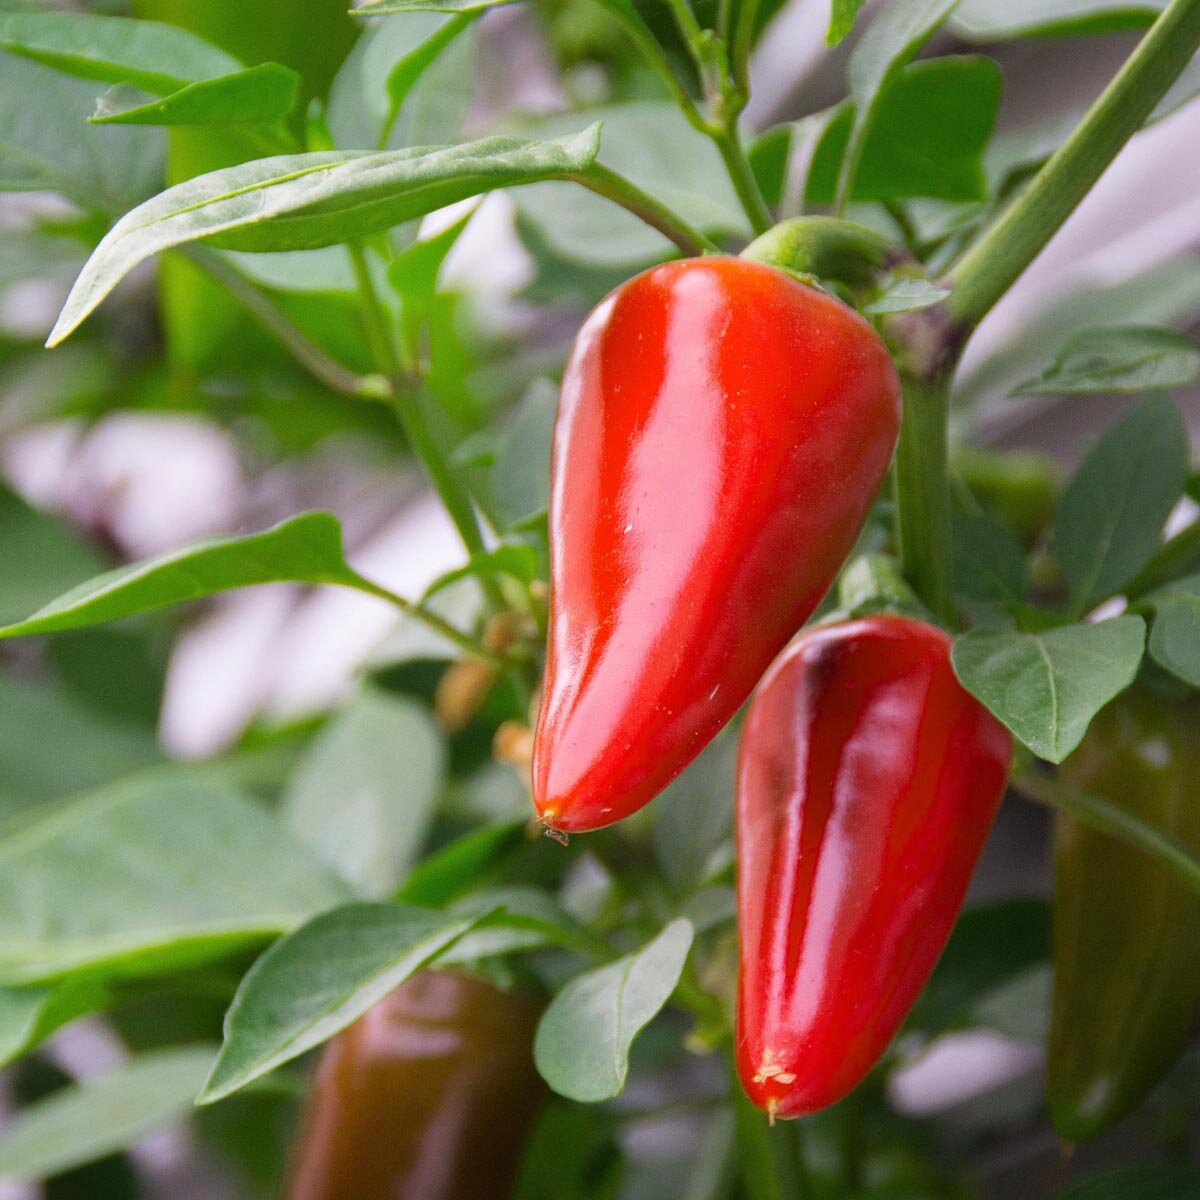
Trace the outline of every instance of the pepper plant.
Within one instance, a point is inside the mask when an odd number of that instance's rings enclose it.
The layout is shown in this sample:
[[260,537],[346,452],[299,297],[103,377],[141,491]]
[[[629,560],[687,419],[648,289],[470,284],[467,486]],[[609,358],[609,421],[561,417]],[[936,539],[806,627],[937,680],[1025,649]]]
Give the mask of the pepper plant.
[[[1172,1200],[1197,1196],[1200,849],[1193,718],[1200,673],[1200,523],[1181,519],[1197,492],[1186,428],[1172,391],[1200,379],[1200,346],[1167,324],[1200,308],[1195,278],[1138,280],[963,374],[975,333],[1138,131],[1192,99],[1200,2],[832,0],[828,43],[852,37],[840,104],[767,129],[746,120],[756,47],[783,7],[775,0],[533,0],[517,17],[499,0],[195,0],[141,0],[67,8],[0,2],[0,189],[39,197],[11,202],[2,282],[62,288],[65,298],[44,350],[21,326],[0,343],[0,432],[133,410],[194,416],[236,436],[251,470],[309,472],[335,441],[374,479],[417,471],[461,543],[460,563],[416,595],[389,588],[330,512],[297,504],[222,536],[133,562],[101,522],[86,530],[1,492],[0,1060],[8,1066],[0,1177],[44,1182],[47,1196],[151,1195],[135,1145],[144,1134],[185,1119],[195,1136],[190,1168],[221,1171],[231,1195],[357,1198],[391,1185],[396,1195],[552,1200],[1038,1196]],[[168,650],[214,596],[269,583],[358,591],[395,618],[339,704],[288,722],[261,717],[205,761],[170,761],[155,740]],[[994,60],[932,47],[1138,30],[1130,56],[1078,120],[1024,140],[993,135],[1003,80]],[[1048,1069],[980,1102],[919,1114],[905,1085],[958,1035],[988,1032],[1049,1047]],[[1055,887],[958,907],[1005,778],[1008,807],[1035,802],[1054,822]],[[501,191],[530,264],[522,330],[497,332],[447,268]],[[987,413],[1098,395],[1128,400],[1067,479],[1045,458],[985,445]],[[834,929],[818,979],[820,1055],[746,1044],[736,1027],[739,941],[771,947],[742,967],[741,1010],[769,1009],[809,964],[810,918]],[[538,115],[472,106],[473,84],[517,28],[561,69],[561,111]],[[845,870],[783,885],[815,845],[748,843],[761,813],[781,828],[825,803]],[[120,1045],[119,1065],[95,1077],[63,1078],[62,1038],[90,1026]],[[835,788],[798,783],[800,747],[854,746]],[[1137,1165],[1098,1170],[1088,1147],[1118,1124],[1138,1146]],[[648,524],[601,543],[631,477]],[[780,659],[747,722],[735,711],[803,622],[822,625]],[[729,429],[755,450],[734,472],[711,448]],[[1011,1185],[994,1171],[994,1147],[1033,1164]],[[584,790],[568,759],[587,750],[599,766]],[[662,606],[657,588],[678,575],[687,604]],[[897,628],[919,648],[888,657]]]

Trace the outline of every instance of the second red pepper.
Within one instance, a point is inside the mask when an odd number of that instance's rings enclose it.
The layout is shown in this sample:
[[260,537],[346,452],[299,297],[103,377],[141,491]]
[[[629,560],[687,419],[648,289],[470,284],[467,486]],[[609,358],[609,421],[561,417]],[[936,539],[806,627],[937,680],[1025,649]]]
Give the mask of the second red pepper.
[[534,799],[545,824],[566,831],[589,830],[613,823],[644,805],[693,759],[743,702],[779,650],[816,608],[857,537],[892,457],[898,432],[901,393],[889,352],[867,322],[839,301],[771,267],[728,256],[667,263],[633,278],[604,300],[582,328],[566,373],[555,436],[551,508],[552,612],[543,700],[534,748]]
[[834,1103],[859,1083],[888,1046],[928,978],[954,925],[971,874],[1004,792],[1011,751],[1011,736],[958,682],[951,667],[947,634],[906,617],[881,616],[813,630],[801,637],[768,673],[749,711],[742,736],[737,793],[738,903],[741,942],[737,1042],[738,1070],[750,1098],[772,1116],[799,1117]]

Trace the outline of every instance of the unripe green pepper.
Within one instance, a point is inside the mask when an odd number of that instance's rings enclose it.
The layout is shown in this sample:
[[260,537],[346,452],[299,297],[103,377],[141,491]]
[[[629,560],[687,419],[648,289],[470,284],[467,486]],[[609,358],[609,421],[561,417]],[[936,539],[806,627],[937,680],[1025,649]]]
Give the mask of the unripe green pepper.
[[[251,65],[270,60],[290,67],[301,74],[301,94],[292,120],[297,129],[309,99],[324,95],[358,34],[346,0],[193,0],[134,0],[137,17],[178,25]],[[198,373],[253,364],[265,354],[279,354],[274,342],[246,318],[245,310],[197,267],[178,256],[167,255],[161,265],[161,308],[172,364],[183,371]],[[260,129],[199,125],[174,127],[168,131],[167,185],[174,185],[198,175],[285,150],[283,146],[271,149]]]
[[[1200,899],[1148,854],[1059,814],[1055,846],[1054,991],[1048,1067],[1048,1096],[1052,1122],[1063,1137],[1077,1142],[1098,1135],[1133,1109],[1176,1060],[1192,1036],[1200,1006]],[[1094,794],[1200,850],[1200,703],[1170,704],[1147,690],[1133,689],[1106,707],[1095,719],[1083,743],[1061,768],[1063,781]]]

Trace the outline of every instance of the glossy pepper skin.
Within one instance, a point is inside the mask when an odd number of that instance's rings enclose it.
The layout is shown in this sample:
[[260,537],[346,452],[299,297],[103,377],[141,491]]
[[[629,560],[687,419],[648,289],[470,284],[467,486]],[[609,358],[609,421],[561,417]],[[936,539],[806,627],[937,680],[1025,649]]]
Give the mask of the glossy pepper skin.
[[[1059,814],[1055,840],[1054,985],[1047,1079],[1050,1112],[1057,1131],[1076,1142],[1098,1135],[1134,1108],[1181,1054],[1200,1018],[1200,899],[1145,853]],[[1102,797],[1200,850],[1200,703],[1168,703],[1148,691],[1133,689],[1098,713],[1079,749],[1059,769],[1065,782]]]
[[542,1005],[527,996],[502,992],[486,982],[458,973],[426,971],[412,978],[329,1043],[318,1066],[294,1151],[285,1200],[508,1200],[526,1141],[546,1092],[532,1061],[532,1040]]
[[955,923],[966,887],[1004,792],[1011,752],[1011,735],[958,683],[950,664],[948,635],[921,622],[889,615],[817,628],[799,638],[767,674],[749,710],[741,739],[736,804],[740,962],[736,1047],[740,1078],[750,1098],[772,1116],[797,1117],[817,1111],[847,1095],[882,1055],[925,984]]
[[818,604],[856,539],[893,455],[900,417],[900,384],[887,350],[866,321],[840,302],[767,265],[716,255],[658,266],[621,285],[596,308],[579,334],[565,375],[553,449],[550,521],[552,584],[548,659],[534,751],[534,800],[544,823],[565,832],[606,826],[639,809],[685,767],[743,703],[769,664]]

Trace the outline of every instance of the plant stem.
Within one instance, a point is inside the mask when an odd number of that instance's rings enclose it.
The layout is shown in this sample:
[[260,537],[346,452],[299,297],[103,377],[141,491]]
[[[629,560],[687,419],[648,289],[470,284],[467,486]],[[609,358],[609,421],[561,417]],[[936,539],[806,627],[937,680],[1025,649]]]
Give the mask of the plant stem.
[[686,223],[681,217],[626,178],[598,163],[594,163],[584,171],[569,177],[589,190],[618,204],[667,237],[687,256],[695,256],[707,252],[714,252],[718,249],[709,239]]
[[[376,291],[367,260],[361,245],[351,244],[349,250],[363,306],[368,342],[379,370],[392,382],[392,403],[412,450],[423,465],[446,511],[454,524],[467,551],[472,556],[485,553],[486,547],[474,508],[469,496],[450,467],[425,420],[419,394],[404,395],[404,384],[411,381],[400,361],[389,317]],[[506,606],[503,595],[495,578],[480,574],[480,584],[491,606],[498,611]]]
[[949,274],[953,291],[946,303],[951,314],[964,325],[975,326],[1041,251],[1132,135],[1137,132],[1200,47],[1200,0],[1172,0],[1075,130],[989,230],[966,253]]
[[773,222],[771,214],[756,180],[742,144],[736,116],[731,113],[723,125],[712,131],[711,136],[721,155],[734,188],[755,234],[762,234],[770,228]]
[[928,383],[902,375],[903,411],[894,468],[895,498],[895,532],[898,552],[905,577],[930,611],[949,626],[955,618],[949,569],[951,526],[947,434],[949,378],[940,374]]
[[359,398],[376,396],[380,390],[381,378],[359,376],[330,356],[297,327],[256,287],[216,252],[204,246],[192,245],[179,251],[202,269],[243,305],[262,326],[285,346],[300,365],[318,380],[338,393]]
[[1120,807],[1092,794],[1070,786],[1060,780],[1045,774],[1028,772],[1013,779],[1013,787],[1025,797],[1068,814],[1090,828],[1115,836],[1151,855],[1193,891],[1200,893],[1200,854],[1176,837],[1130,814]]
[[738,1161],[746,1200],[788,1200],[781,1181],[774,1151],[772,1131],[766,1119],[745,1094],[735,1073],[732,1084]]

